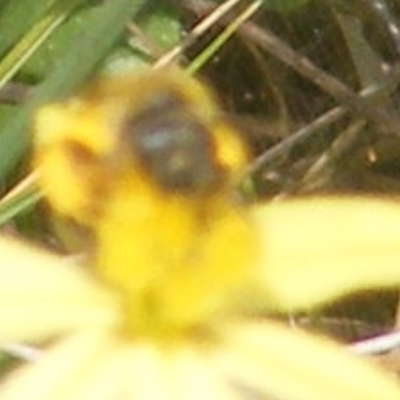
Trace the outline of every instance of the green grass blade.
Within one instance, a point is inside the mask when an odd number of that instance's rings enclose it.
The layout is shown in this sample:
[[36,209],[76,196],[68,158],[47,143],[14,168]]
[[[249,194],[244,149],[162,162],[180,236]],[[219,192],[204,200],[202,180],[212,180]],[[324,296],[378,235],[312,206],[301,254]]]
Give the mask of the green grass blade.
[[47,14],[34,25],[0,62],[0,90],[4,85],[18,70],[23,64],[49,36],[82,1],[83,0],[67,1],[58,2],[55,6],[52,11]]
[[63,58],[53,72],[36,90],[32,97],[12,118],[5,121],[1,129],[0,142],[0,180],[5,179],[7,175],[18,162],[28,147],[32,114],[36,108],[42,104],[51,100],[65,96],[75,89],[90,75],[98,64],[108,53],[113,45],[120,36],[126,23],[136,14],[143,0],[114,0],[105,3],[98,9],[98,13],[92,24],[88,27],[76,41],[74,48]]

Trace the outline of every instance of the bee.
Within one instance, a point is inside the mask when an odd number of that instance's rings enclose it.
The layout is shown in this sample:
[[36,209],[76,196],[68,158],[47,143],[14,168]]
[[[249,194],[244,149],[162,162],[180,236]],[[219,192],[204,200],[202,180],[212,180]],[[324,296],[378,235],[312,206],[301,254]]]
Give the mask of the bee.
[[99,216],[111,185],[126,167],[134,171],[138,182],[147,181],[159,195],[193,198],[211,196],[236,184],[247,159],[247,155],[239,135],[223,116],[210,92],[196,80],[182,71],[169,70],[165,71],[145,71],[96,81],[79,95],[59,104],[48,105],[39,111],[36,119],[35,164],[39,165],[46,179],[42,180],[48,197],[56,210],[84,223]]
[[103,275],[128,293],[144,293],[140,297],[147,305],[137,306],[137,295],[132,310],[168,310],[168,320],[191,318],[194,309],[203,312],[224,287],[234,286],[245,274],[245,266],[255,247],[253,231],[247,215],[247,206],[238,195],[237,186],[247,161],[247,152],[239,134],[221,111],[213,95],[206,86],[184,72],[176,69],[153,71],[142,71],[120,76],[98,79],[76,96],[56,104],[49,104],[38,111],[35,125],[34,162],[40,174],[40,185],[52,208],[59,214],[69,218],[92,232],[95,238],[94,262]]

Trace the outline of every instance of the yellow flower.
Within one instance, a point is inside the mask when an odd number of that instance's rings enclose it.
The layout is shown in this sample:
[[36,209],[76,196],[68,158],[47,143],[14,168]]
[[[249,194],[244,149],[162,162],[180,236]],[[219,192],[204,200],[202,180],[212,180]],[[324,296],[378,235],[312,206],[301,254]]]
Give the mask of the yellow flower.
[[220,113],[206,89],[191,78],[175,71],[147,73],[102,81],[77,98],[44,108],[39,114],[36,159],[44,191],[55,210],[79,224],[93,236],[83,266],[3,237],[0,241],[0,342],[40,343],[45,347],[39,359],[16,370],[0,384],[1,400],[197,400],[240,400],[252,395],[287,400],[399,400],[400,384],[373,365],[345,351],[340,345],[260,317],[269,311],[302,310],[328,302],[358,289],[399,285],[400,208],[395,202],[360,199],[308,199],[258,206],[246,204],[234,190],[247,156],[237,135]]
[[[343,399],[359,400],[398,399],[400,389],[397,384],[372,365],[325,339],[303,333],[264,319],[253,317],[247,312],[228,312],[217,319],[202,322],[193,330],[176,337],[126,334],[121,328],[126,315],[120,293],[99,280],[89,271],[80,269],[71,261],[26,247],[9,239],[2,238],[0,242],[1,263],[0,268],[0,337],[2,344],[11,341],[34,341],[54,338],[38,361],[17,370],[0,385],[1,398],[6,400],[29,399],[51,400],[170,399],[242,399],[254,392],[267,398],[332,400]],[[304,201],[275,204],[264,209],[260,223],[273,235],[272,246],[269,234],[264,237],[265,258],[259,266],[258,289],[264,288],[271,303],[294,307],[299,298],[299,307],[333,299],[340,294],[364,287],[381,286],[398,283],[398,262],[400,226],[400,211],[397,204],[368,200],[315,199]],[[264,303],[255,303],[260,290],[253,298],[247,292],[243,309],[261,309]],[[321,241],[321,236],[327,240],[318,246],[298,247],[296,241]]]

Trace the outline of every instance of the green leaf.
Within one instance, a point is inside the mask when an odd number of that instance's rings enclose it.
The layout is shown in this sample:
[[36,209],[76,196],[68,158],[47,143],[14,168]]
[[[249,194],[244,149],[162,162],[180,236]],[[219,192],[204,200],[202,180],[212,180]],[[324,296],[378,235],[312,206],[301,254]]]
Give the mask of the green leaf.
[[75,46],[77,38],[90,26],[95,22],[98,12],[97,7],[86,7],[72,14],[68,20],[44,43],[27,63],[21,69],[20,74],[27,76],[32,80],[38,81],[50,73],[64,58],[65,54],[69,53],[71,48]]
[[68,1],[70,2],[62,1],[57,2],[49,11],[49,12],[36,22],[33,27],[29,29],[7,54],[3,58],[0,63],[0,88],[2,88],[16,73],[25,62],[35,53],[37,49],[53,32],[82,1],[81,0]]
[[2,123],[0,141],[0,179],[4,179],[21,158],[28,147],[30,135],[30,127],[33,112],[43,103],[66,96],[78,87],[93,71],[98,64],[110,51],[112,47],[120,37],[127,23],[137,12],[143,0],[116,0],[105,3],[97,9],[97,14],[92,23],[76,39],[73,48],[62,57],[56,67],[49,76],[36,90],[29,102],[19,109],[14,118],[8,119]]
[[25,210],[33,205],[41,198],[41,194],[34,181],[32,179],[24,185],[23,184],[20,190],[16,190],[13,194],[4,198],[0,202],[0,226],[8,221],[16,215],[23,210]]
[[0,17],[0,54],[3,55],[23,34],[27,32],[38,19],[45,14],[48,9],[54,4],[56,0],[38,0],[34,1],[30,0],[20,0],[16,1],[10,0],[5,6],[1,8]]

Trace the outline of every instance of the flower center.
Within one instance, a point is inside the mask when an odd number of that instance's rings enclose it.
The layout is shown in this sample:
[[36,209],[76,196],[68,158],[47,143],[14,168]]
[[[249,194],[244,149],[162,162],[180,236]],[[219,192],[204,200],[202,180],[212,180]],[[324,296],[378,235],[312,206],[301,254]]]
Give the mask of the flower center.
[[107,216],[101,219],[98,228],[96,263],[99,275],[122,293],[125,312],[125,329],[129,335],[145,334],[155,336],[171,336],[189,331],[201,324],[207,323],[228,310],[232,297],[249,276],[253,276],[251,267],[257,252],[257,239],[255,229],[250,222],[247,207],[232,202],[221,193],[212,198],[190,200],[184,197],[162,197],[159,192],[146,193],[144,200],[134,191],[127,193],[129,186],[125,182],[121,189],[124,193],[115,192],[115,199],[110,201]]

